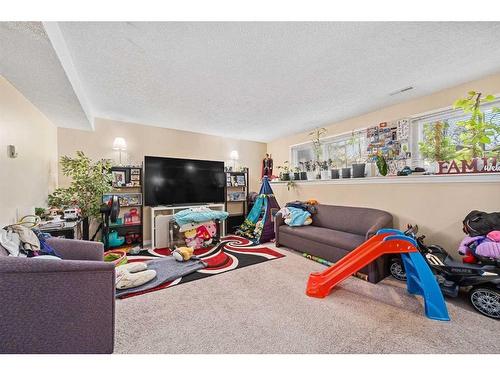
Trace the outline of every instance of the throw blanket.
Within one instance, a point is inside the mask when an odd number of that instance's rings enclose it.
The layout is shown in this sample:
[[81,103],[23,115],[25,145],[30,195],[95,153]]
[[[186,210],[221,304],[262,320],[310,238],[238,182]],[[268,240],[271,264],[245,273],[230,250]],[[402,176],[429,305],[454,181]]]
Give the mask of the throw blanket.
[[311,214],[310,212],[302,209],[291,206],[288,206],[281,209],[280,211],[286,224],[290,226],[301,226],[308,225],[312,223]]
[[190,223],[201,223],[210,221],[218,219],[219,220],[225,220],[228,216],[228,212],[222,211],[214,211],[206,207],[200,207],[198,208],[192,208],[180,211],[174,215],[174,219],[180,227]]
[[184,262],[177,262],[172,256],[156,260],[152,260],[147,263],[147,270],[156,270],[156,277],[145,284],[136,287],[123,290],[116,290],[116,297],[119,297],[133,293],[148,290],[156,287],[166,282],[174,280],[204,268],[208,265],[202,261],[194,258]]

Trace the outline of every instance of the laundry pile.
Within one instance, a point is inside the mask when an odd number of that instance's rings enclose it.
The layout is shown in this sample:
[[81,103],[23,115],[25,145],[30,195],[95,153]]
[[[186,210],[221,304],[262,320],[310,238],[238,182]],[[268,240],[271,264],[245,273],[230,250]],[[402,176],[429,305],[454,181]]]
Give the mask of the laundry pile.
[[214,239],[217,235],[217,226],[216,221],[220,221],[224,220],[228,217],[228,213],[224,211],[215,211],[205,207],[197,207],[180,211],[174,215],[174,219],[179,227],[179,232],[183,235],[186,246],[197,249],[209,246],[214,242]]
[[303,226],[312,224],[312,215],[317,212],[317,207],[315,206],[319,203],[315,200],[309,200],[304,202],[300,201],[296,201],[287,203],[286,206],[279,211],[284,219],[285,224],[292,226]]
[[490,213],[474,210],[469,213],[463,220],[463,230],[467,235],[462,241],[458,250],[461,255],[472,257],[478,256],[492,258],[500,260],[500,212],[494,212]]
[[474,237],[467,236],[461,241],[458,252],[462,255],[469,255],[485,257],[492,258],[500,260],[500,231],[490,231],[487,235],[483,236],[472,236]]
[[31,229],[21,224],[14,224],[0,229],[0,244],[9,252],[9,256],[24,257],[46,256],[57,257],[55,250],[51,246],[46,243],[45,239],[51,236],[49,234],[43,233],[36,229]]

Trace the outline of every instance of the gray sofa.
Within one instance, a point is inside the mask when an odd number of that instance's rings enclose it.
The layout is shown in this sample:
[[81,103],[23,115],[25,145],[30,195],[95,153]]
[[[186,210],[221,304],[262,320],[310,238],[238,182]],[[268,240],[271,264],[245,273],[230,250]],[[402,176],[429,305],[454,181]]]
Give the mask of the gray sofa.
[[[393,228],[393,218],[391,214],[381,210],[367,208],[325,205],[317,205],[317,213],[313,215],[313,222],[310,226],[292,227],[285,224],[280,213],[275,216],[276,246],[285,246],[289,248],[323,258],[332,262],[336,262],[373,235],[381,228]],[[368,276],[368,281],[376,283],[388,275],[386,257],[381,257],[363,269],[359,271]]]
[[51,238],[46,240],[64,260],[42,260],[44,259],[10,257],[5,249],[0,246],[0,293],[1,297],[0,312],[0,353],[112,353],[114,342],[114,311],[115,307],[114,288],[114,265],[103,261],[103,244],[95,242]]

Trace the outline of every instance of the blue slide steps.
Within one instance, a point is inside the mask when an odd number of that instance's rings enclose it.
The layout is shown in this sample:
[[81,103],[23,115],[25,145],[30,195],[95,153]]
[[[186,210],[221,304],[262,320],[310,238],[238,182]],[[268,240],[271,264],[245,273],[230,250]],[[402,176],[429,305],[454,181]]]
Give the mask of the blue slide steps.
[[414,246],[416,251],[401,254],[407,277],[407,290],[409,293],[419,295],[423,297],[425,305],[425,314],[430,319],[444,321],[450,320],[444,297],[435,277],[426,261],[418,250],[418,245],[414,238],[404,235],[402,231],[391,229],[382,229],[376,233],[395,233],[385,238],[384,241],[389,241],[395,239],[408,241]]

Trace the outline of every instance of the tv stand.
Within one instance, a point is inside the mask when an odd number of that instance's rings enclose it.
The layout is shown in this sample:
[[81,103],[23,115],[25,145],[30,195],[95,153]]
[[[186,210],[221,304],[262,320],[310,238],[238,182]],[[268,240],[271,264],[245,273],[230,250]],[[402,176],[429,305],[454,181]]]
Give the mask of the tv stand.
[[[168,241],[169,228],[167,224],[174,214],[183,210],[193,208],[207,207],[208,208],[215,211],[225,211],[225,203],[211,203],[209,204],[183,205],[157,206],[150,207],[151,215],[151,246],[153,250],[157,248],[166,247],[164,241]],[[226,222],[222,220],[221,236],[226,236]]]

